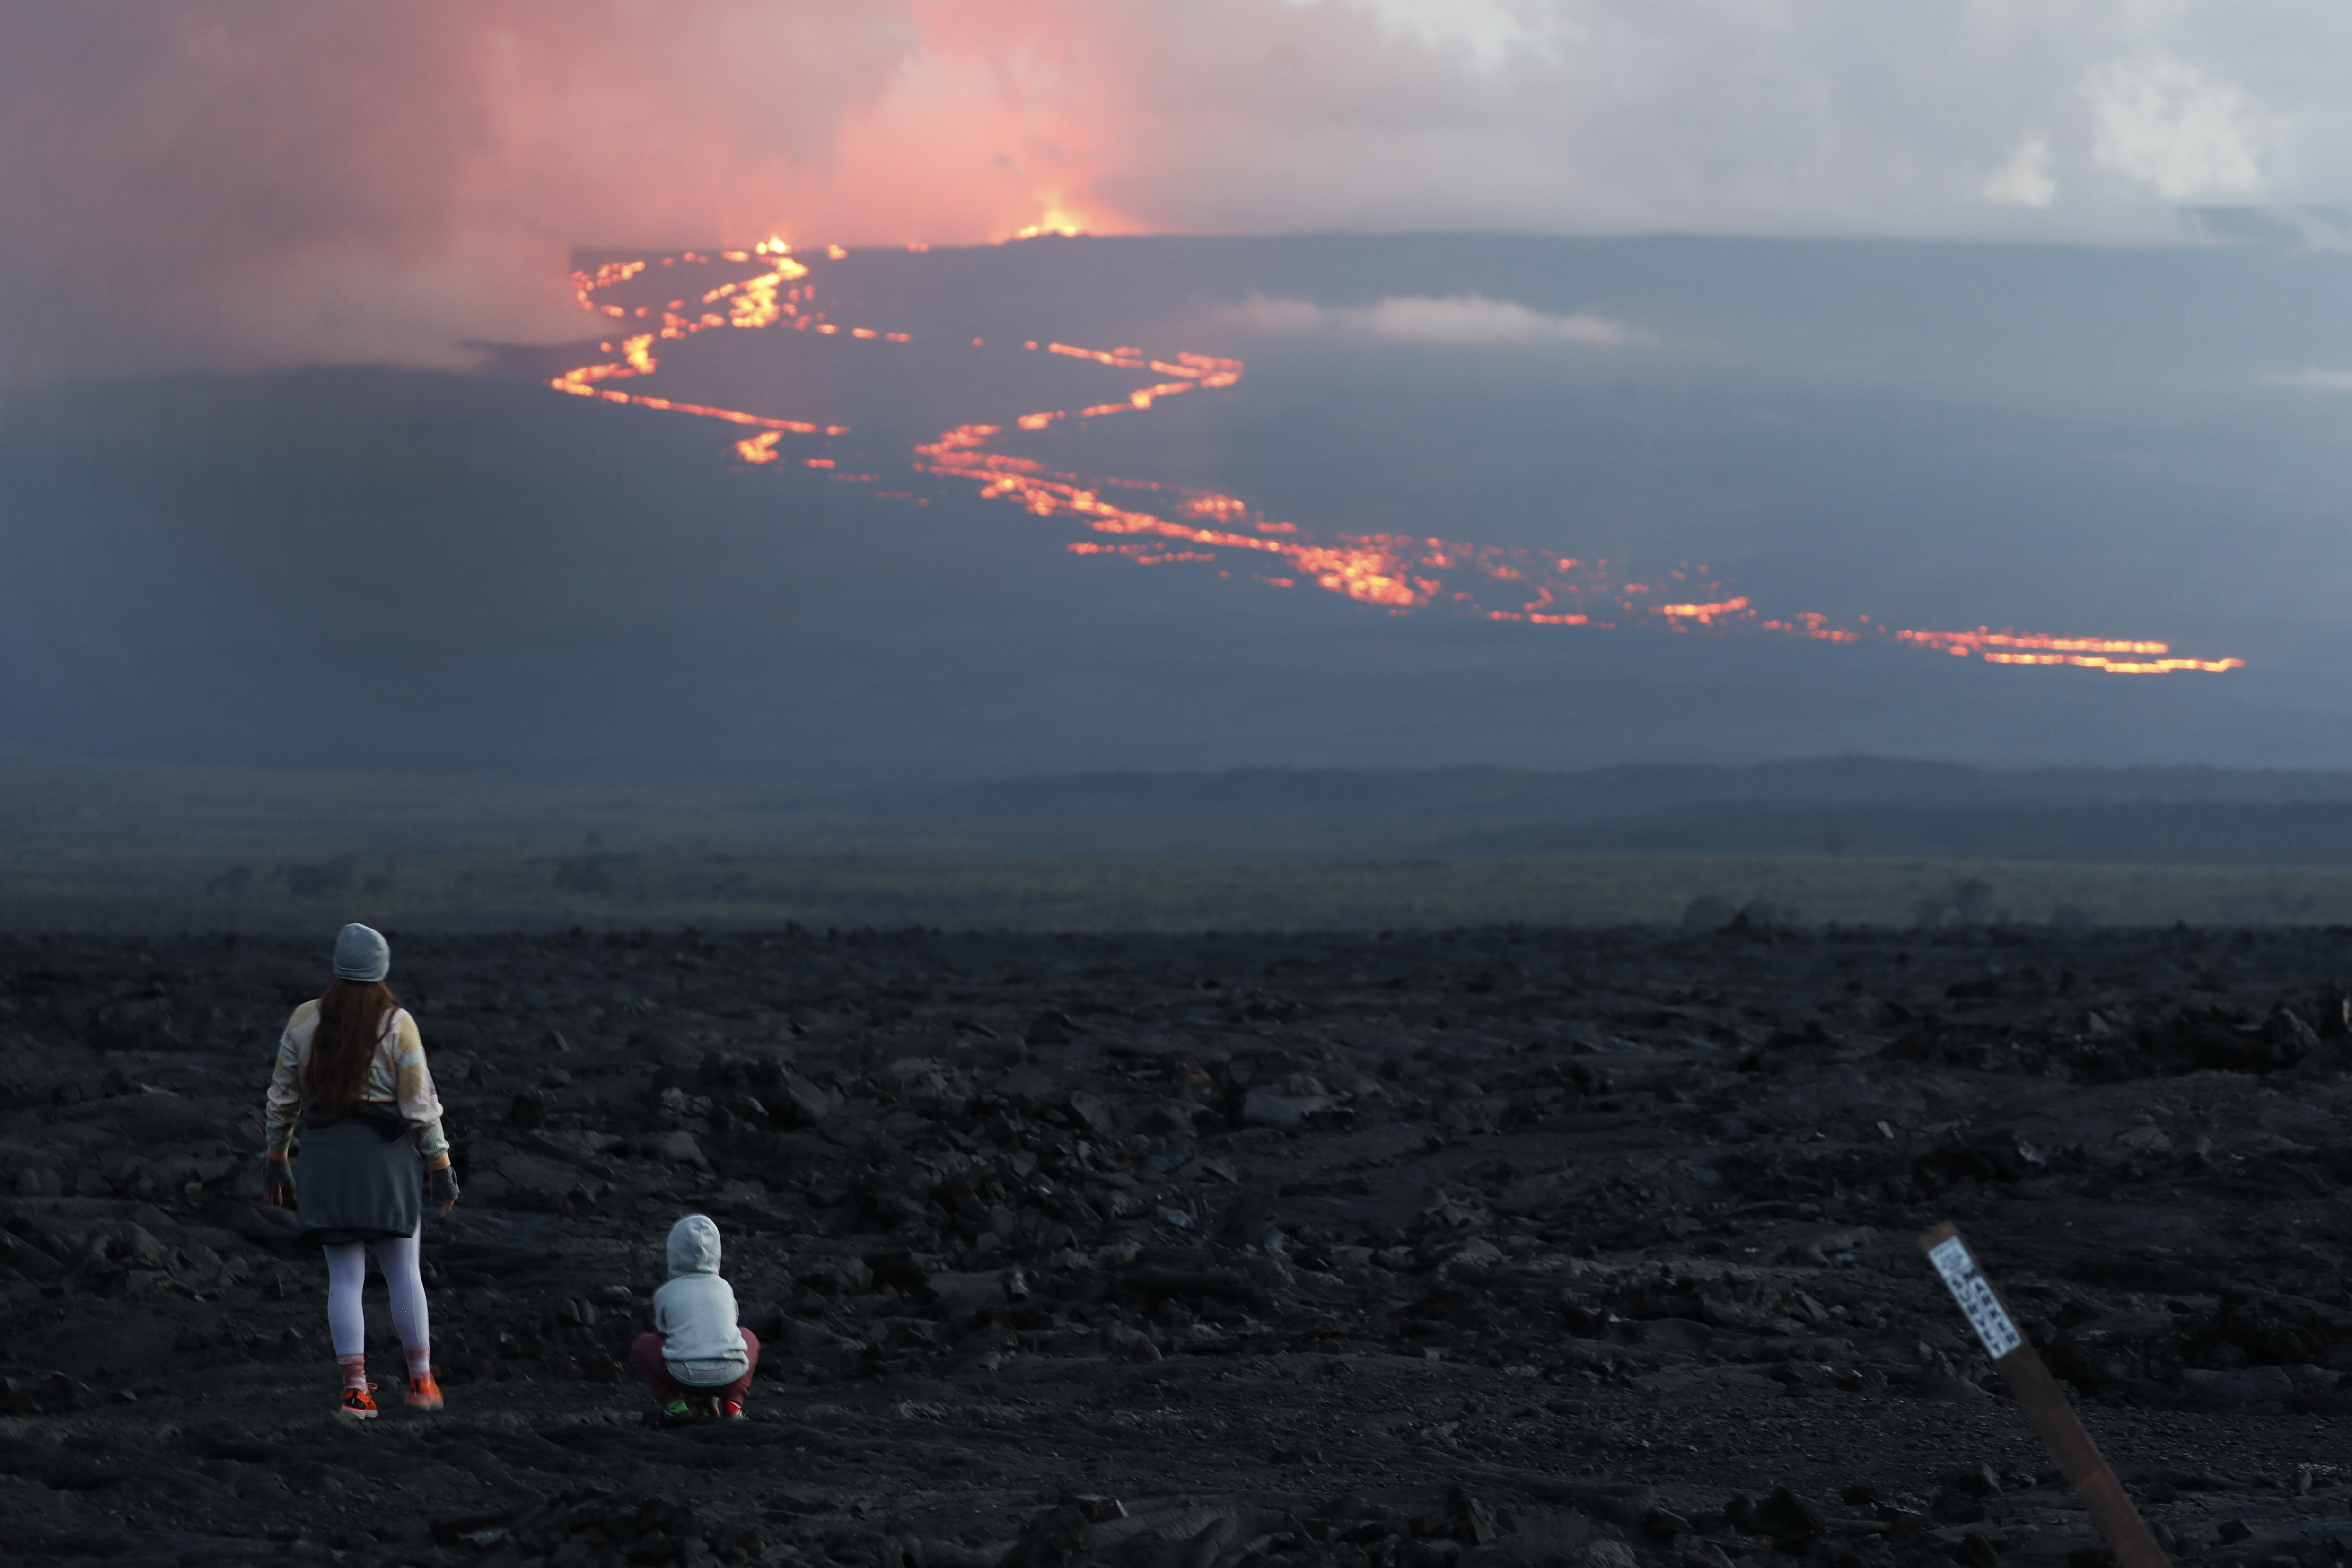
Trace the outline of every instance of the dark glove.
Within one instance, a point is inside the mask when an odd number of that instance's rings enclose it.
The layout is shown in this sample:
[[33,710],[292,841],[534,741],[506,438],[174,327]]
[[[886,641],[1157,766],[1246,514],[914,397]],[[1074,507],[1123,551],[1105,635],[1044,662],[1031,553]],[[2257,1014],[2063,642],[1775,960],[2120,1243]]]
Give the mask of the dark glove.
[[283,1160],[272,1159],[265,1161],[265,1173],[262,1189],[262,1201],[268,1205],[292,1209],[297,1207],[295,1189],[289,1163]]
[[437,1209],[455,1202],[458,1196],[459,1186],[452,1166],[444,1166],[436,1168],[428,1168],[424,1175],[424,1197],[428,1206]]

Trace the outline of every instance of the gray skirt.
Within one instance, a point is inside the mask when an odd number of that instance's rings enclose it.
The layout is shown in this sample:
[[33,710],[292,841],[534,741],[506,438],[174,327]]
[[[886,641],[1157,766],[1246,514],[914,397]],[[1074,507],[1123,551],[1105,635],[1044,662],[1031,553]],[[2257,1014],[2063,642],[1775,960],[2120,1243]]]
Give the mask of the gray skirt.
[[404,1237],[416,1235],[423,1217],[422,1160],[413,1132],[387,1140],[363,1121],[345,1120],[323,1126],[303,1125],[299,1154],[291,1163],[303,1239],[324,1245]]

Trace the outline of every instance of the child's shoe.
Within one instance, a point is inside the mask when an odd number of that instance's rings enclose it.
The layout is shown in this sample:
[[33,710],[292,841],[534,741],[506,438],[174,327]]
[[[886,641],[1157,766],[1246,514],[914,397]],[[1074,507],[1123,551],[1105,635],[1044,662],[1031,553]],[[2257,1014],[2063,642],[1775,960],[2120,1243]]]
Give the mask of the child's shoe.
[[749,1419],[744,1412],[742,1402],[740,1396],[729,1396],[723,1402],[720,1413],[722,1419],[740,1421]]
[[694,1417],[686,1400],[677,1397],[666,1403],[656,1418],[657,1424],[667,1427],[679,1426],[690,1422]]
[[433,1375],[428,1371],[424,1376],[408,1378],[404,1401],[409,1408],[425,1410],[440,1410],[444,1408],[444,1397]]
[[356,1419],[373,1419],[380,1413],[371,1393],[376,1385],[371,1383],[362,1385],[348,1386],[343,1390],[339,1408],[341,1415]]

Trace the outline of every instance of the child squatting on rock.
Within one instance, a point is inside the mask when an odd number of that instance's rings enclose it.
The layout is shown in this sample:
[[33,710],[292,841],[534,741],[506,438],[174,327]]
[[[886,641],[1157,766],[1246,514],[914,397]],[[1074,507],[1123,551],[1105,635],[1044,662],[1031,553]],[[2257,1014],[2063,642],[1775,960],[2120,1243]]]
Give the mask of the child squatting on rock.
[[[298,1007],[282,1033],[266,1103],[265,1203],[298,1207],[304,1237],[323,1246],[329,1274],[328,1320],[343,1382],[341,1413],[362,1420],[378,1414],[366,1375],[362,1290],[368,1252],[375,1255],[407,1362],[406,1405],[438,1410],[444,1402],[431,1366],[427,1304],[420,1272],[419,1241],[424,1207],[430,1203],[447,1215],[458,1196],[438,1102],[415,1020],[383,983],[390,964],[388,943],[376,930],[352,923],[338,936],[331,981],[320,998]],[[299,1154],[288,1157],[299,1128]]]
[[719,1228],[708,1217],[693,1213],[677,1221],[667,1233],[667,1249],[669,1279],[652,1297],[655,1332],[639,1335],[632,1345],[631,1364],[670,1418],[744,1418],[743,1400],[758,1362],[759,1342],[751,1332],[739,1326],[737,1301],[730,1284],[719,1272],[721,1250]]

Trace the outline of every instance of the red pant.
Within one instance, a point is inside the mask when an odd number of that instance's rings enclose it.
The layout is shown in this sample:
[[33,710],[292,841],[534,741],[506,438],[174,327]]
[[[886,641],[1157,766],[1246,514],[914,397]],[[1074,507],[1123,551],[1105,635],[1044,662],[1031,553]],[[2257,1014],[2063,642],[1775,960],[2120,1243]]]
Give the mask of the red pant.
[[688,1387],[680,1385],[672,1376],[663,1353],[667,1336],[656,1333],[641,1333],[633,1343],[630,1358],[633,1368],[643,1382],[663,1404],[694,1396],[717,1396],[723,1400],[740,1400],[749,1387],[758,1362],[760,1344],[754,1333],[746,1327],[740,1331],[747,1354],[747,1372],[730,1385]]

